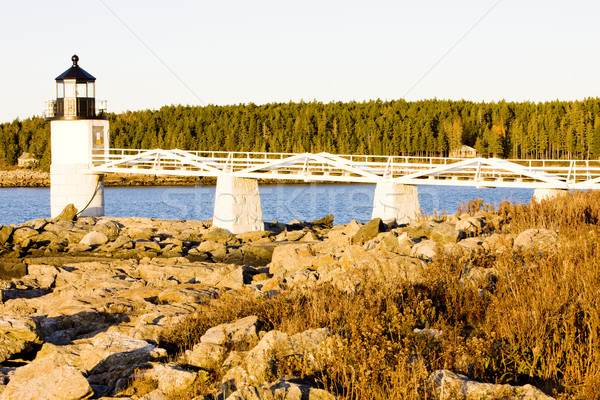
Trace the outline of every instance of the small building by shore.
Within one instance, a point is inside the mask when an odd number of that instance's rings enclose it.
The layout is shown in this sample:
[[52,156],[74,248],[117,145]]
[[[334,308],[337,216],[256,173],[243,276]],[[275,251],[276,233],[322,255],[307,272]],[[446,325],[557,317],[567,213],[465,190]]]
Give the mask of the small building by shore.
[[29,166],[35,166],[39,164],[39,160],[38,160],[32,156],[28,152],[24,152],[18,159],[18,167],[21,168]]
[[463,146],[458,149],[457,149],[450,151],[449,156],[451,158],[474,158],[478,156],[477,150],[472,147],[465,145],[463,145]]

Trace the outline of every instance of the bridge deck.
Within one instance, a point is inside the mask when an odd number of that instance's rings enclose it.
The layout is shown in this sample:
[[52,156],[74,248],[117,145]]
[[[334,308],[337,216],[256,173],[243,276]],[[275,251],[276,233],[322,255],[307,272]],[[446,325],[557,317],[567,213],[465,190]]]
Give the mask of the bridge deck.
[[600,160],[506,160],[494,158],[471,158],[467,159],[434,157],[346,155],[300,153],[216,152],[210,151],[154,150],[110,149],[99,153],[92,151],[93,171],[101,173],[129,173],[190,176],[218,176],[225,173],[239,177],[263,179],[374,183],[390,179],[398,183],[414,185],[438,185],[492,187],[575,189],[600,189]]

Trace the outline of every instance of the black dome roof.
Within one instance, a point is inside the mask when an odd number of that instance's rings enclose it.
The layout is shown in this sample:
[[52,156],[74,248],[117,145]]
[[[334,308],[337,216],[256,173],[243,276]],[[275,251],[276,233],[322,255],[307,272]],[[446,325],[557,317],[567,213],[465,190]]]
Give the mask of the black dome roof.
[[55,80],[74,79],[81,81],[81,80],[88,81],[94,81],[97,79],[77,65],[79,58],[77,55],[73,55],[72,59],[73,63],[73,66],[67,70],[57,77],[56,76]]

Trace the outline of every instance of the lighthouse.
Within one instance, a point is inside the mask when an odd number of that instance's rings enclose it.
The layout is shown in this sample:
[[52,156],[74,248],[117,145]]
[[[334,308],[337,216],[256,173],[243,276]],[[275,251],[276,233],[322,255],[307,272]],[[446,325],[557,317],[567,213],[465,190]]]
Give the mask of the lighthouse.
[[100,156],[108,152],[109,138],[109,124],[106,115],[106,103],[97,104],[95,97],[95,78],[78,65],[79,59],[77,55],[72,55],[72,66],[56,78],[56,99],[46,102],[45,119],[51,123],[51,217],[55,217],[70,203],[74,204],[81,216],[104,216],[104,192],[103,175],[92,171],[94,156]]

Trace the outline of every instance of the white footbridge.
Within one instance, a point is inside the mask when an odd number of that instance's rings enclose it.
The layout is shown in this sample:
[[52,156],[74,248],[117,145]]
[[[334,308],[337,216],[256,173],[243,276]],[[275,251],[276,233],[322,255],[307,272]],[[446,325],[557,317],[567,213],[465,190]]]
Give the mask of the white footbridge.
[[45,112],[46,120],[50,122],[52,153],[50,171],[51,182],[50,213],[52,217],[58,216],[66,206],[73,204],[81,216],[104,216],[104,192],[103,177],[105,173],[120,173],[217,177],[213,225],[226,229],[233,233],[264,229],[258,186],[258,179],[371,183],[376,184],[372,216],[404,222],[417,217],[420,211],[416,185],[443,185],[462,186],[534,188],[536,198],[552,196],[574,189],[600,189],[600,161],[560,160],[505,160],[493,158],[475,158],[465,159],[426,157],[337,155],[326,153],[311,154],[193,151],[153,149],[149,150],[111,149],[106,101],[95,101],[95,78],[78,65],[79,57],[75,55],[71,59],[73,65],[56,78],[56,99],[46,101]]
[[92,151],[91,158],[92,162],[91,171],[96,174],[113,173],[217,177],[213,224],[235,233],[250,230],[260,230],[264,229],[257,179],[371,183],[376,184],[373,212],[373,217],[380,217],[385,220],[393,218],[400,222],[415,218],[420,212],[416,185],[444,185],[453,186],[533,188],[537,199],[564,193],[569,190],[600,189],[600,161],[592,160],[507,160],[495,158],[460,158],[393,156],[338,155],[327,153],[280,153],[161,150],[103,149]]

